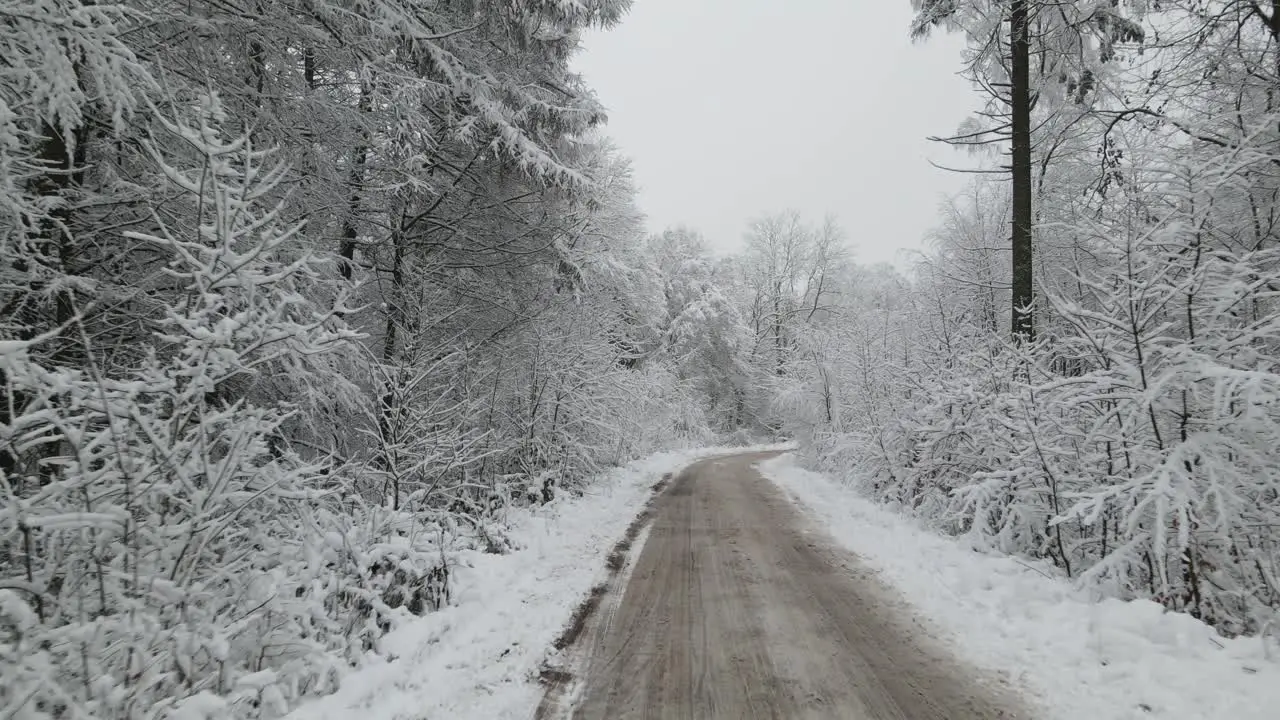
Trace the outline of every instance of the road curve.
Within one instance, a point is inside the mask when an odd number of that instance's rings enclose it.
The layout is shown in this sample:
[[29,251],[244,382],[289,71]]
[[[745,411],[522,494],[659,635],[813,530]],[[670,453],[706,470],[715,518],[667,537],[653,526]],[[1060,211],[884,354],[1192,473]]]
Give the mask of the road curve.
[[625,592],[603,606],[581,641],[577,690],[558,714],[581,720],[641,718],[723,719],[768,718],[838,718],[852,720],[989,720],[997,718],[1027,718],[1005,688],[961,666],[929,643],[901,601],[794,508],[753,466],[770,454],[744,454],[705,460],[686,468],[657,500],[651,529],[626,581]]

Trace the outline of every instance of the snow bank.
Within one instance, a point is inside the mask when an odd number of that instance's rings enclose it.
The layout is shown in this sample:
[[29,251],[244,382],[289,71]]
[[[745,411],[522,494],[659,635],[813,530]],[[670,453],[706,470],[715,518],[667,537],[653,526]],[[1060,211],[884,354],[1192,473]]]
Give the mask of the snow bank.
[[1168,612],[1153,602],[1097,601],[1047,570],[1011,558],[983,555],[923,528],[911,520],[856,495],[852,489],[793,465],[790,454],[762,463],[760,469],[792,498],[824,523],[838,542],[857,554],[889,584],[898,589],[959,657],[1007,677],[1030,692],[1029,700],[1042,706],[1036,717],[1069,720],[1127,720],[1131,718],[1193,720],[1272,720],[1280,716],[1280,663],[1267,659],[1263,641],[1256,638],[1225,639],[1189,615]]
[[451,570],[455,604],[394,629],[383,641],[383,649],[392,659],[378,661],[345,677],[337,693],[306,704],[289,715],[288,720],[496,720],[531,717],[543,693],[536,677],[556,638],[583,597],[606,576],[605,557],[647,501],[652,487],[664,473],[677,471],[697,458],[734,450],[785,449],[789,446],[763,446],[755,448],[710,448],[658,454],[615,470],[590,485],[584,497],[560,499],[541,508],[512,510],[509,535],[521,549],[505,555],[465,553]]

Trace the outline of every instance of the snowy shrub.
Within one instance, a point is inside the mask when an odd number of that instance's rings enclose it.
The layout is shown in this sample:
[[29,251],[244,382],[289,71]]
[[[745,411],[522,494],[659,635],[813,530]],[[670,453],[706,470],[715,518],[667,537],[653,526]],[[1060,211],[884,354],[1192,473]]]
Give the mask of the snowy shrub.
[[[259,200],[281,180],[281,171],[243,138],[224,140],[219,129],[222,114],[216,96],[205,97],[193,122],[166,122],[167,129],[200,159],[192,169],[170,165],[159,142],[148,148],[178,197],[197,209],[194,234],[179,238],[160,223],[158,233],[130,233],[166,258],[162,281],[177,299],[152,330],[152,348],[139,368],[110,375],[98,364],[93,337],[77,327],[86,367],[51,367],[32,355],[48,338],[4,342],[0,355],[12,417],[4,434],[5,452],[18,461],[0,477],[0,531],[13,580],[21,583],[21,595],[5,590],[6,652],[35,651],[23,664],[51,670],[16,687],[6,682],[7,711],[22,716],[166,717],[191,697],[216,698],[239,716],[278,716],[298,694],[331,684],[332,661],[327,655],[333,620],[297,593],[296,569],[310,533],[304,518],[325,493],[319,485],[322,467],[306,462],[280,440],[277,431],[293,410],[286,402],[265,405],[224,395],[226,383],[278,368],[287,357],[341,352],[352,338],[336,318],[342,304],[322,309],[304,299],[306,285],[321,271],[313,258],[284,251],[301,226],[286,226]],[[313,375],[308,382],[337,382]]]
[[[1037,344],[1009,344],[985,328],[990,298],[967,284],[950,285],[925,264],[914,292],[939,299],[910,326],[876,336],[862,329],[850,334],[846,361],[835,374],[847,389],[841,416],[817,424],[810,451],[819,466],[853,474],[870,494],[927,520],[941,531],[964,536],[981,549],[1051,560],[1066,575],[1115,597],[1152,599],[1172,610],[1187,612],[1229,633],[1269,632],[1280,604],[1275,528],[1280,526],[1280,364],[1280,312],[1273,282],[1280,260],[1275,243],[1244,242],[1260,230],[1236,211],[1249,205],[1246,175],[1272,157],[1243,150],[1236,154],[1199,156],[1192,162],[1170,161],[1156,150],[1134,159],[1131,203],[1161,197],[1161,212],[1075,220],[1070,232],[1078,257],[1059,284],[1044,292],[1043,337]],[[884,361],[859,345],[901,348],[902,361]]]

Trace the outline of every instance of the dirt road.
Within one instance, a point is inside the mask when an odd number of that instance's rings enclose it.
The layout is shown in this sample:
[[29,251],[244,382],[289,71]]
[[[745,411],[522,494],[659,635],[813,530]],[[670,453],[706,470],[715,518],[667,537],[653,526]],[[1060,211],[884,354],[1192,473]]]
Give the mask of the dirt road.
[[995,682],[983,682],[932,646],[898,598],[801,515],[753,465],[769,455],[753,454],[706,460],[685,469],[658,500],[648,538],[630,566],[625,591],[602,603],[579,642],[576,690],[562,692],[561,709],[539,714],[580,719],[673,718],[838,718],[852,720],[965,720],[1027,717]]

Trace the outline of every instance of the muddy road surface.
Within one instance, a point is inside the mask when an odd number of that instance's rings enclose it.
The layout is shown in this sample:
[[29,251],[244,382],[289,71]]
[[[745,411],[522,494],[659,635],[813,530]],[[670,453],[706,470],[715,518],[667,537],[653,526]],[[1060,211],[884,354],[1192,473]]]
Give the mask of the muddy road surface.
[[992,720],[998,718],[1030,718],[1007,687],[953,660],[932,641],[898,596],[841,549],[753,468],[771,455],[757,453],[714,458],[694,464],[677,476],[655,502],[653,520],[642,547],[618,579],[618,585],[593,614],[575,648],[571,686],[551,691],[538,716],[582,720],[665,719],[834,718],[850,720]]

